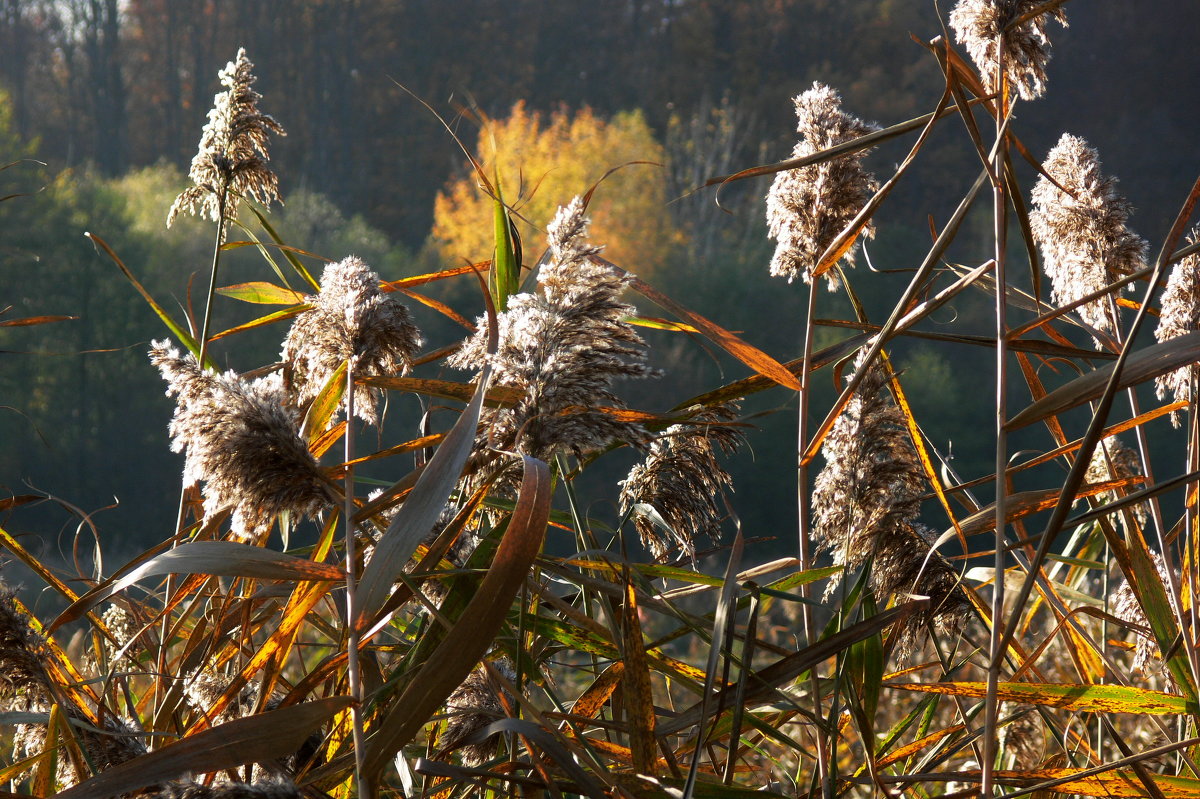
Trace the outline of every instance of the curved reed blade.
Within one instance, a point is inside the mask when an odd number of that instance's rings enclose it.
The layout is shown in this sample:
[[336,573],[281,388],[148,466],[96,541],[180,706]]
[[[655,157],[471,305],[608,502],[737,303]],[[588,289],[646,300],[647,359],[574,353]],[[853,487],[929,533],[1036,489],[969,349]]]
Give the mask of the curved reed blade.
[[129,793],[145,787],[181,778],[190,773],[203,773],[238,767],[246,763],[265,762],[296,752],[313,731],[338,712],[350,706],[350,697],[333,697],[236,720],[165,745],[155,751],[116,766],[59,794],[60,799],[92,799]]
[[[552,489],[549,470],[545,462],[523,456],[523,476],[516,507],[490,566],[462,615],[422,666],[404,691],[373,725],[365,746],[364,772],[375,777],[390,763],[397,750],[415,735],[438,707],[475,667],[490,646],[540,549],[549,516]],[[377,550],[371,564],[378,562],[382,556]]]

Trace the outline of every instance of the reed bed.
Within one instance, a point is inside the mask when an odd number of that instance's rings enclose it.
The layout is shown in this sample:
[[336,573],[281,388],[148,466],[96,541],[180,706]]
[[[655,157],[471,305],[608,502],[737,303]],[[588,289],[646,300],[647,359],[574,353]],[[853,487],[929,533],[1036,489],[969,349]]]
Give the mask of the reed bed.
[[[1066,22],[1062,1],[960,0],[948,17],[950,32],[923,43],[946,79],[926,116],[879,126],[854,118],[835,89],[817,83],[796,96],[799,139],[790,159],[712,178],[702,190],[773,175],[765,206],[776,255],[754,279],[809,283],[808,317],[795,321],[796,352],[767,354],[607,259],[588,233],[589,186],[562,204],[543,241],[520,241],[498,184],[476,163],[481,190],[494,197],[494,253],[481,262],[387,280],[352,254],[337,254],[316,274],[303,242],[280,241],[264,212],[280,195],[267,150],[284,127],[262,111],[245,51],[227,66],[186,187],[169,214],[200,213],[216,225],[205,316],[179,320],[97,234],[89,234],[166,326],[148,354],[176,405],[168,444],[185,457],[177,525],[157,545],[102,578],[61,573],[3,531],[3,545],[66,604],[55,618],[36,619],[11,587],[0,595],[0,686],[8,744],[0,773],[13,793],[60,797],[539,796],[639,797],[1041,795],[1182,797],[1200,794],[1200,680],[1195,599],[1200,562],[1196,503],[1200,426],[1195,400],[1200,349],[1200,247],[1189,230],[1200,186],[1180,186],[1180,211],[1153,243],[1129,229],[1130,205],[1092,147],[1068,131],[1043,160],[1023,146],[1014,109],[1052,92],[1051,39]],[[977,347],[995,362],[993,384],[967,398],[994,421],[994,472],[962,475],[915,417],[890,351],[949,302],[986,293],[995,311],[991,336],[937,329],[946,346]],[[919,180],[925,141],[940,126],[954,126],[979,155],[955,214],[932,222],[932,244],[885,318],[822,319],[823,297],[875,277],[851,266],[898,180]],[[749,562],[726,458],[756,435],[738,403],[759,392],[798,396],[798,527],[784,559]],[[746,376],[697,395],[631,408],[627,381],[656,379],[643,330],[702,336],[737,360]],[[639,461],[607,499],[620,514],[603,520],[577,492],[579,476],[615,451],[635,452]],[[420,436],[370,449],[390,398],[412,394],[438,402],[444,424],[404,422]],[[211,345],[230,351],[252,330],[281,341],[279,361],[242,373],[218,370]],[[969,212],[991,205],[990,258],[957,264],[946,257]],[[221,286],[222,254],[255,247],[269,272],[262,281]],[[430,305],[465,329],[460,339],[425,341],[407,305]],[[276,306],[229,330],[210,330],[215,302]],[[428,292],[449,279],[479,284],[475,310],[451,309]],[[910,147],[890,176],[870,173],[866,153],[894,139]],[[841,387],[831,407],[814,407],[808,393],[818,373]],[[822,350],[814,335],[820,323],[852,331]],[[701,551],[714,552],[720,577],[694,568]],[[670,320],[638,312],[655,303]]]

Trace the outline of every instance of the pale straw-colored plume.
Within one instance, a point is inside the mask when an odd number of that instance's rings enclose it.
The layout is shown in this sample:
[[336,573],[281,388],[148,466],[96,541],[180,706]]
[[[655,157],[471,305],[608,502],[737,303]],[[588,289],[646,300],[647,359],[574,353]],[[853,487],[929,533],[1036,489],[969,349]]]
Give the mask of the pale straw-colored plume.
[[[1085,475],[1086,482],[1092,484],[1143,476],[1140,459],[1136,452],[1124,444],[1118,436],[1112,435],[1103,439],[1100,446],[1096,447]],[[1146,503],[1139,503],[1130,509],[1139,528],[1144,527],[1148,514]],[[1104,491],[1097,497],[1106,502],[1114,501],[1124,494],[1139,489],[1138,485],[1119,491]]]
[[[382,291],[379,276],[357,257],[352,256],[327,265],[321,277],[319,294],[305,298],[313,307],[297,316],[284,342],[282,354],[285,388],[296,395],[301,406],[318,395],[336,370],[350,360],[356,378],[378,376],[400,376],[408,373],[422,343],[421,336],[408,309],[396,296]],[[378,402],[382,392],[365,385],[355,385],[354,415],[370,424],[378,424]]]
[[[141,731],[133,724],[107,713],[103,719],[103,731],[86,722],[86,713],[55,687],[46,665],[51,656],[44,638],[35,631],[27,614],[16,604],[14,591],[0,582],[0,709],[9,712],[48,714],[54,704],[73,722],[72,732],[81,752],[97,773],[145,753],[145,748],[137,734]],[[47,746],[47,722],[29,722],[17,723],[11,744],[18,759],[42,754]],[[55,777],[61,787],[70,787],[89,777],[91,773],[79,772],[73,759],[60,749]]]
[[[766,210],[769,235],[778,242],[770,267],[771,275],[787,277],[790,282],[798,276],[808,283],[823,252],[858,214],[879,187],[879,182],[861,166],[866,150],[777,173],[767,196]],[[800,137],[792,152],[793,159],[808,156],[875,131],[877,127],[841,111],[841,96],[835,90],[815,82],[812,87],[794,99]],[[831,270],[826,273],[830,290],[837,289],[836,272]],[[874,227],[869,221],[859,235],[868,238],[874,236]],[[846,263],[853,266],[856,244],[843,257]]]
[[[812,498],[812,538],[819,548],[831,554],[834,564],[857,570],[873,560],[871,583],[881,597],[912,594],[931,598],[926,609],[912,615],[897,634],[897,653],[904,658],[913,651],[929,623],[942,634],[956,634],[966,620],[969,606],[959,587],[959,575],[939,553],[931,549],[930,534],[916,521],[926,481],[900,409],[891,401],[886,374],[882,366],[872,365],[828,434],[821,450],[826,462],[815,482]],[[834,578],[826,592],[828,597],[839,582]],[[855,367],[862,367],[861,353]]]
[[[1138,625],[1143,629],[1134,630],[1135,642],[1132,664],[1135,670],[1146,676],[1165,671],[1165,664],[1150,628],[1150,623],[1135,593],[1125,578],[1121,582],[1113,594],[1110,605],[1112,614],[1123,621]],[[1170,582],[1165,561],[1160,553],[1151,553],[1159,577],[1165,589],[1170,592]]]
[[491,446],[547,460],[560,450],[581,454],[601,449],[612,442],[642,444],[649,438],[643,426],[606,409],[623,410],[627,406],[612,390],[616,379],[651,376],[655,371],[645,364],[644,342],[626,319],[635,309],[620,300],[625,284],[623,275],[592,258],[601,249],[587,242],[587,223],[579,197],[566,206],[561,208],[549,228],[550,261],[540,271],[541,294],[523,293],[510,296],[507,310],[498,315],[498,349],[492,356],[487,353],[486,319],[480,319],[479,330],[449,362],[459,368],[478,369],[490,361],[494,368],[494,385],[515,389],[519,396],[513,408],[485,409],[483,429]]
[[194,355],[181,356],[167,341],[152,342],[150,358],[168,383],[167,394],[176,398],[177,406],[170,427],[173,451],[185,453],[184,484],[190,486],[203,482],[204,510],[206,517],[228,508],[234,509],[230,533],[238,540],[253,540],[268,532],[274,520],[284,513],[287,524],[317,513],[330,504],[330,495],[317,463],[299,433],[299,413],[289,405],[278,374],[247,383],[234,373],[217,374],[201,369]]
[[[1117,180],[1102,173],[1098,154],[1084,139],[1064,133],[1042,164],[1047,175],[1040,176],[1032,192],[1031,228],[1042,254],[1044,271],[1051,280],[1053,302],[1065,305],[1104,288],[1116,279],[1140,269],[1146,260],[1147,242],[1126,227],[1133,206],[1117,191]],[[1111,297],[1102,297],[1078,307],[1077,313],[1086,324],[1099,331],[1115,331],[1117,323]]]
[[256,79],[244,49],[239,49],[236,59],[219,72],[219,79],[225,90],[216,95],[200,140],[198,151],[192,161],[189,175],[194,185],[184,190],[173,203],[166,220],[169,228],[179,213],[186,212],[208,217],[215,222],[220,220],[223,201],[225,220],[235,218],[238,198],[252,199],[264,205],[279,199],[278,178],[268,166],[268,134],[286,135],[284,129],[270,116],[260,112],[256,106],[261,97],[252,87]]
[[[1156,339],[1161,343],[1200,329],[1200,255],[1192,254],[1175,264],[1170,275],[1162,298],[1159,322],[1155,332]],[[1194,401],[1193,384],[1200,379],[1200,367],[1194,364],[1167,373],[1156,378],[1157,397],[1164,400],[1169,396],[1176,402],[1182,401],[1190,403]],[[1191,232],[1187,240],[1194,245],[1200,240],[1200,226]],[[1172,423],[1178,426],[1179,412],[1172,412]]]
[[1008,81],[1023,100],[1035,99],[1045,93],[1046,69],[1051,47],[1045,28],[1052,18],[1065,27],[1068,19],[1061,7],[1033,15],[1016,25],[1008,26],[1043,4],[1041,0],[959,0],[948,19],[959,43],[966,47],[980,74],[987,92],[999,91],[996,80],[1002,32],[1004,71]]
[[[444,732],[439,740],[440,748],[456,747],[465,766],[476,768],[483,765],[496,756],[500,735],[491,735],[481,742],[464,743],[476,733],[492,723],[506,717],[500,693],[481,664],[476,667],[446,701],[446,711],[449,717]],[[510,662],[503,658],[491,663],[508,681],[513,682],[517,678]]]
[[[738,415],[736,405],[723,405],[700,411],[686,423],[670,426],[655,438],[644,461],[634,466],[621,484],[619,499],[621,514],[630,513],[642,543],[657,561],[664,561],[678,548],[689,558],[695,559],[695,540],[703,534],[713,541],[719,540],[721,519],[726,515],[722,504],[727,491],[732,490],[732,479],[717,459],[718,448],[727,455],[735,451],[743,440],[740,432],[727,423]],[[649,506],[668,527],[665,531],[643,506]]]

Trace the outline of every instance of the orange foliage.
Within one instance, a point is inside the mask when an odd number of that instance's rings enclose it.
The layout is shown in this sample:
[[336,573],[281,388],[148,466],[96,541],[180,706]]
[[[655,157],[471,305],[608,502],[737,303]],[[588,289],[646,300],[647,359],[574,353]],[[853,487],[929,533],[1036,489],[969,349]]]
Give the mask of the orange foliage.
[[[478,140],[477,157],[490,181],[499,175],[504,199],[517,211],[527,266],[533,263],[544,248],[544,230],[559,206],[589,189],[612,168],[628,164],[604,180],[589,204],[592,241],[606,246],[604,256],[630,271],[648,277],[663,266],[672,248],[680,242],[682,235],[671,223],[666,206],[666,176],[661,166],[665,154],[639,111],[622,113],[607,121],[585,108],[573,114],[563,108],[545,118],[518,102],[507,119],[487,120]],[[436,199],[432,235],[445,259],[479,261],[490,257],[493,246],[493,201],[472,174],[450,181]],[[655,164],[629,164],[634,161],[649,161]]]

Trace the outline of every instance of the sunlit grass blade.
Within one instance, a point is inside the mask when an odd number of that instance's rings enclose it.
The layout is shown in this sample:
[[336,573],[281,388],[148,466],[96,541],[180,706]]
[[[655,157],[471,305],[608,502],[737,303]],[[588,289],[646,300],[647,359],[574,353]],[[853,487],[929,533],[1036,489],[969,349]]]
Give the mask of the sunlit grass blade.
[[283,287],[264,281],[252,281],[218,288],[217,293],[223,296],[249,303],[258,304],[281,305],[294,305],[306,302],[306,298],[304,294],[295,290]]
[[[997,688],[999,700],[1046,706],[1081,712],[1165,715],[1193,714],[1200,710],[1200,705],[1184,696],[1130,686],[1111,685],[1022,683],[1000,683]],[[986,682],[898,683],[885,684],[893,689],[982,699],[986,693]]]
[[[550,472],[543,462],[526,457],[523,461],[523,477],[516,508],[489,568],[464,612],[404,691],[373,726],[367,740],[363,763],[367,775],[379,775],[397,750],[414,736],[436,709],[476,665],[485,653],[503,622],[509,607],[541,547],[549,514],[551,491]],[[382,557],[377,550],[372,564]]]
[[237,767],[247,763],[268,762],[298,750],[313,731],[335,713],[348,706],[351,701],[346,697],[333,697],[232,721],[181,740],[169,743],[150,753],[112,768],[59,794],[60,799],[85,799],[129,793],[145,787],[179,778],[188,773],[202,773]]

